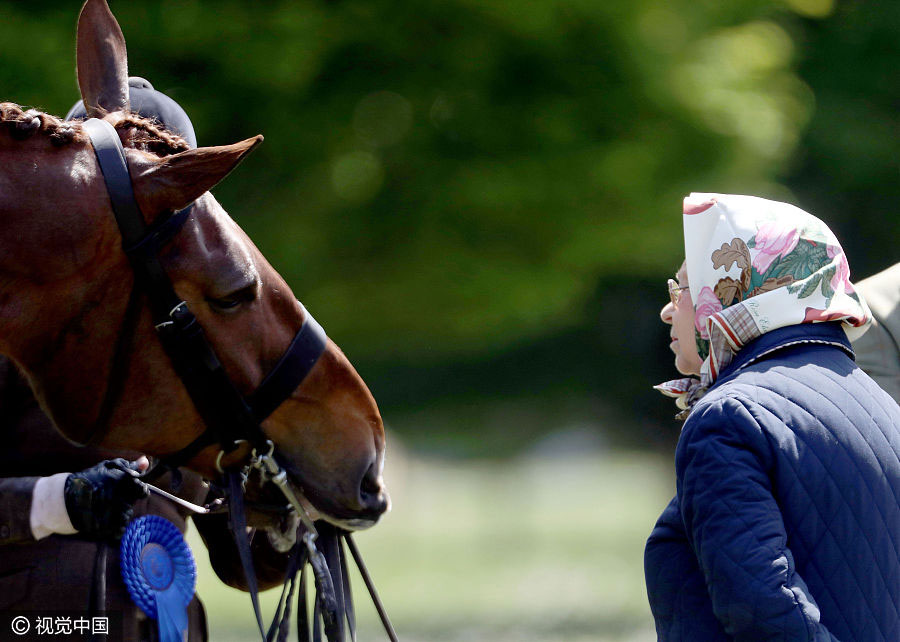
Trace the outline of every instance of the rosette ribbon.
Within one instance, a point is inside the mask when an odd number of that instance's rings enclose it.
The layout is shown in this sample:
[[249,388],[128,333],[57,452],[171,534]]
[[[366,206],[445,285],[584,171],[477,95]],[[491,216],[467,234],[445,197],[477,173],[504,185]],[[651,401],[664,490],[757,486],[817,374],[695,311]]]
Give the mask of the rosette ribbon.
[[196,580],[196,567],[189,547],[177,527],[166,519],[152,514],[132,520],[122,538],[120,550],[122,577],[132,599],[146,615],[158,622],[160,642],[185,642],[188,634],[188,621],[187,606],[193,597]]

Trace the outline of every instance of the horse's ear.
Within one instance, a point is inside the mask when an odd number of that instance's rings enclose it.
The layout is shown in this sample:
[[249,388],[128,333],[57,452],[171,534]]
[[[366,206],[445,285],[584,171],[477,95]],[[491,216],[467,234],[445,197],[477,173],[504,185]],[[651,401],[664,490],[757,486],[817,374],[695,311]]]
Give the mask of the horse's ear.
[[77,29],[77,76],[80,90],[88,117],[101,117],[107,113],[127,109],[129,105],[127,58],[125,40],[120,27],[110,10],[105,0],[87,0],[80,13]]
[[143,167],[132,165],[132,180],[139,205],[144,213],[151,216],[163,211],[172,211],[184,208],[218,183],[254,148],[264,139],[259,135],[235,144],[215,147],[203,147],[152,160],[149,165]]

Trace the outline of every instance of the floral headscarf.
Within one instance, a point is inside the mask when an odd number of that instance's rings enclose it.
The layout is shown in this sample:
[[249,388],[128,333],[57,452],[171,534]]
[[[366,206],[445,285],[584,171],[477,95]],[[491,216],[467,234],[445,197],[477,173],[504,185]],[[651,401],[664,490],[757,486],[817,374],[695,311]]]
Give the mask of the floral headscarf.
[[861,335],[871,322],[871,314],[865,302],[849,281],[849,267],[843,251],[835,236],[822,221],[795,206],[750,196],[693,193],[684,199],[683,215],[687,274],[695,309],[695,326],[698,351],[703,361],[700,380],[688,378],[667,382],[655,387],[666,395],[674,397],[679,408],[689,409],[704,393],[742,347],[766,332],[795,324],[840,321],[851,341]]

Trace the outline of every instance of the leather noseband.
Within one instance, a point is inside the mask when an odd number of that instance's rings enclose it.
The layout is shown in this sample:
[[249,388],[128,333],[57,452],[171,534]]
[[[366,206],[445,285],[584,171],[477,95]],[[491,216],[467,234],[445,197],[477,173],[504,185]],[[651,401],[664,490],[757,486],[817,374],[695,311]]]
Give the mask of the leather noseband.
[[[206,426],[203,434],[179,451],[163,458],[167,466],[176,467],[187,463],[203,448],[218,442],[225,453],[234,451],[240,441],[247,441],[262,451],[268,442],[260,425],[305,379],[325,349],[328,336],[307,310],[302,325],[275,367],[268,373],[259,387],[248,397],[243,396],[232,383],[196,318],[182,299],[178,297],[159,259],[159,252],[178,232],[193,212],[193,204],[148,226],[136,202],[123,146],[115,128],[106,121],[93,118],[82,123],[90,138],[103,176],[123,242],[123,248],[135,274],[135,286],[147,295],[158,337]],[[103,437],[108,426],[96,425],[89,441],[95,443]]]

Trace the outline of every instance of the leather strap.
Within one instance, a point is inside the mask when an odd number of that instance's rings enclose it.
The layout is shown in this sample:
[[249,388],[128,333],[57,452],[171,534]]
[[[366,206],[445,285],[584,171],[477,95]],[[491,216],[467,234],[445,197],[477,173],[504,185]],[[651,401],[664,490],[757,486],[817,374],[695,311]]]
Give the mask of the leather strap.
[[291,395],[310,372],[326,347],[327,337],[322,326],[307,312],[300,329],[295,336],[287,350],[273,369],[248,399],[248,403],[257,421],[261,422],[271,414],[283,401]]
[[342,580],[342,588],[344,604],[344,613],[346,617],[351,642],[357,642],[355,609],[354,609],[349,575],[343,543],[343,539],[338,537],[340,568]]
[[[282,590],[275,616],[267,636],[267,641],[275,639],[279,642],[286,642],[290,631],[291,609],[292,600],[298,584],[298,571],[307,563],[307,552],[304,547],[295,545],[288,567],[285,585]],[[277,638],[273,637],[277,634]]]
[[318,543],[327,563],[334,594],[336,616],[332,622],[330,618],[323,618],[323,627],[330,642],[336,641],[344,642],[345,631],[344,620],[346,612],[344,590],[345,584],[343,579],[341,553],[342,553],[338,533],[334,527],[329,524],[321,523],[317,528],[319,535]]
[[[315,601],[313,638],[319,640],[318,621],[323,620],[325,633],[329,642],[344,642],[343,618],[345,611],[343,592],[344,582],[340,576],[343,565],[338,557],[340,553],[339,535],[332,527],[323,524],[326,534],[317,540],[322,544],[324,557],[314,561],[308,553],[301,553],[299,549],[305,546],[299,533],[285,579],[285,583],[274,618],[267,632],[264,626],[258,596],[258,585],[252,558],[251,545],[246,522],[242,487],[243,477],[239,471],[226,472],[228,483],[229,523],[235,541],[262,641],[271,642],[276,634],[286,637],[290,615],[290,608],[286,606],[285,593],[289,591],[287,602],[292,598],[298,570],[309,562],[313,569],[316,580],[317,597]],[[300,584],[302,605],[298,613],[298,622],[306,622],[305,595],[305,578],[301,576]]]
[[192,205],[148,228],[135,198],[123,146],[115,128],[106,121],[93,118],[85,121],[82,125],[90,136],[98,163],[106,185],[114,215],[122,237],[122,245],[138,280],[149,295],[155,323],[164,318],[180,301],[173,289],[158,256],[159,249],[179,230],[192,210]]
[[385,630],[391,642],[398,642],[398,637],[376,590],[374,584],[366,566],[363,561],[358,549],[350,533],[348,532],[343,534],[343,538],[351,555],[356,563],[360,574],[368,590],[374,605]]
[[298,642],[310,642],[310,618],[307,606],[307,566],[303,566],[300,575],[298,598],[297,625],[297,636]]
[[229,518],[233,537],[235,541],[243,568],[246,582],[254,610],[261,638],[265,641],[267,637],[264,630],[258,596],[258,584],[252,561],[252,557],[243,504],[242,476],[240,472],[235,471],[227,473],[229,492]]
[[143,217],[135,198],[123,146],[115,129],[108,121],[92,118],[81,123],[89,134],[98,161],[124,242],[127,246],[140,239],[144,234],[146,227]]
[[[90,119],[83,124],[93,143],[123,241],[123,247],[135,273],[136,281],[148,295],[158,336],[208,429],[198,439],[163,461],[167,467],[186,463],[204,447],[217,442],[226,450],[232,450],[241,439],[262,447],[266,438],[259,425],[301,384],[326,348],[328,337],[309,313],[283,356],[254,393],[246,399],[236,390],[186,303],[178,298],[159,259],[159,251],[179,231],[191,213],[192,205],[148,227],[135,199],[123,147],[114,127],[105,121]],[[392,641],[396,638],[350,536],[323,523],[321,540],[324,556],[311,545],[308,551],[300,551],[305,545],[299,537],[288,571],[276,617],[267,633],[264,629],[245,516],[241,472],[227,472],[230,520],[262,640],[271,642],[277,632],[280,641],[287,635],[291,601],[300,567],[298,607],[298,638],[308,640],[310,623],[314,640],[321,641],[322,629],[330,642],[343,642],[345,617],[352,641],[356,641],[355,622],[344,550],[340,538],[345,537]],[[308,562],[313,570],[317,595],[311,623],[307,617],[305,569]],[[99,442],[102,433],[91,436]],[[117,344],[125,342],[121,334]]]
[[[307,312],[303,323],[285,353],[257,390],[247,399],[235,388],[193,314],[175,292],[159,258],[159,252],[177,233],[192,213],[193,204],[164,218],[150,226],[146,224],[135,198],[121,140],[112,124],[98,119],[89,119],[82,124],[90,137],[106,184],[114,214],[123,239],[123,247],[135,273],[137,282],[147,294],[159,338],[207,428],[200,436],[183,449],[165,458],[165,463],[173,468],[186,463],[204,448],[217,443],[228,453],[243,439],[260,448],[265,446],[266,438],[259,424],[299,386],[326,348],[327,338],[322,328]],[[101,440],[107,427],[98,423],[89,439],[95,443]]]
[[[93,618],[105,614],[107,607],[107,573],[109,548],[105,542],[101,541],[97,543],[93,569],[93,578],[89,600],[89,617]],[[93,633],[89,642],[105,642],[108,638],[107,634]]]

